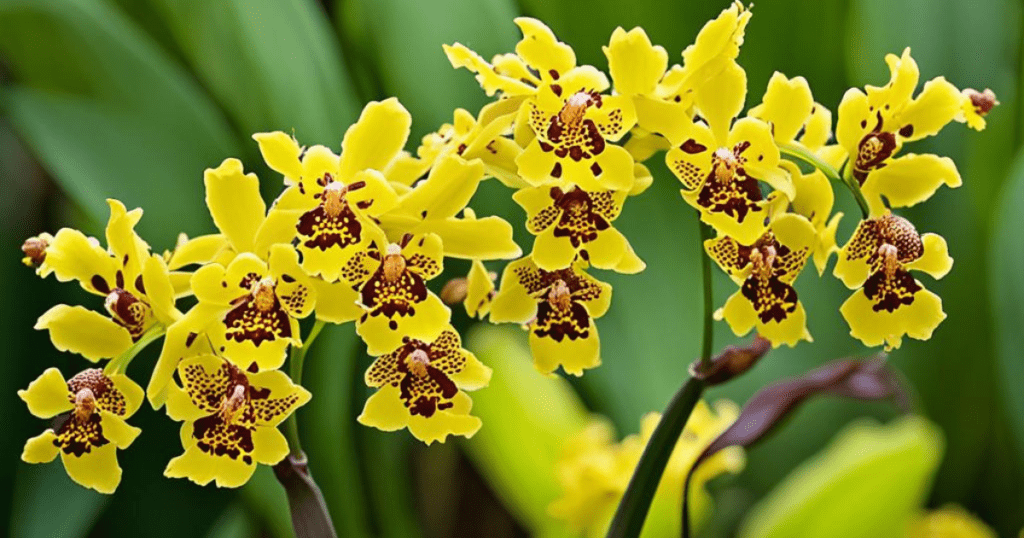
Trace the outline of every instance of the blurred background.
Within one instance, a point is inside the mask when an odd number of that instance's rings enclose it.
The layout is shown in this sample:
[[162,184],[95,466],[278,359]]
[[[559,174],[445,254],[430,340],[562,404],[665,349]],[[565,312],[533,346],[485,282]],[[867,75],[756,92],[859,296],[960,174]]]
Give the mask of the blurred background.
[[[280,188],[279,177],[265,169],[250,133],[275,129],[294,133],[302,143],[336,147],[366,101],[394,95],[413,113],[413,141],[449,120],[455,106],[475,112],[487,100],[468,72],[451,69],[440,44],[458,41],[487,56],[512,50],[519,36],[511,20],[520,13],[538,17],[575,48],[580,62],[607,67],[601,49],[616,26],[640,26],[676,60],[703,24],[727,6],[726,1],[591,0],[585,4],[559,0],[0,0],[0,300],[3,373],[0,377],[0,487],[0,532],[20,537],[148,536],[287,537],[291,534],[283,494],[267,468],[240,490],[219,490],[161,476],[167,460],[180,452],[176,424],[145,406],[132,421],[145,432],[121,458],[125,478],[115,496],[103,496],[71,484],[58,463],[31,467],[18,459],[24,440],[48,426],[29,414],[15,393],[53,364],[69,375],[89,365],[82,358],[54,351],[45,333],[31,330],[37,316],[57,302],[103,306],[74,286],[40,280],[20,262],[19,246],[27,236],[72,225],[99,236],[107,216],[104,198],[115,197],[146,212],[138,229],[157,252],[172,247],[177,233],[200,234],[214,230],[203,201],[202,171],[234,155],[261,176],[268,198]],[[921,229],[945,235],[957,264],[945,280],[924,282],[943,297],[948,318],[928,343],[909,340],[889,360],[909,377],[925,415],[944,433],[945,447],[925,500],[926,506],[960,503],[1007,537],[1024,527],[1024,365],[1019,334],[1024,322],[1024,203],[1022,6],[1019,0],[842,0],[831,2],[765,0],[756,4],[739,60],[749,74],[748,107],[757,103],[773,71],[807,77],[817,100],[834,111],[846,87],[887,82],[884,54],[911,46],[924,80],[941,74],[959,87],[992,88],[1001,102],[981,134],[956,124],[909,150],[950,155],[959,165],[965,184],[960,190],[941,189],[928,204],[905,212]],[[526,411],[547,405],[497,365],[495,385],[472,395],[485,426],[473,440],[423,447],[406,432],[385,434],[359,426],[354,420],[366,396],[361,374],[370,362],[349,327],[331,329],[315,344],[306,367],[306,384],[315,397],[300,413],[305,446],[341,536],[403,537],[565,535],[565,528],[541,522],[556,490],[544,458],[527,457],[535,444],[557,453],[560,423],[578,423],[583,407],[532,416]],[[621,436],[637,432],[642,414],[663,409],[699,350],[701,310],[696,222],[678,195],[678,185],[657,158],[651,163],[657,181],[647,193],[631,200],[617,224],[649,266],[641,277],[599,273],[616,287],[612,309],[600,322],[604,365],[570,384],[587,410],[609,417]],[[896,416],[890,405],[825,399],[809,403],[773,437],[748,452],[748,466],[740,475],[715,481],[716,516],[706,535],[731,536],[752,507],[855,417],[867,415],[884,421]],[[850,336],[837,308],[849,293],[839,281],[808,269],[798,282],[815,342],[776,351],[743,378],[706,396],[743,402],[762,385],[865,350]],[[472,203],[479,215],[501,214],[517,228],[517,240],[529,250],[521,211],[498,181],[488,181]],[[502,334],[510,343],[478,351],[486,364],[519,360],[523,334],[514,329]],[[850,237],[857,211],[847,192],[837,191],[838,208],[846,213],[839,240]],[[143,386],[157,351],[150,348],[128,372]],[[716,324],[716,347],[738,341],[723,323]],[[716,276],[716,305],[734,290],[721,273]],[[456,321],[465,329],[469,323],[460,309]],[[467,266],[451,263],[450,277]]]

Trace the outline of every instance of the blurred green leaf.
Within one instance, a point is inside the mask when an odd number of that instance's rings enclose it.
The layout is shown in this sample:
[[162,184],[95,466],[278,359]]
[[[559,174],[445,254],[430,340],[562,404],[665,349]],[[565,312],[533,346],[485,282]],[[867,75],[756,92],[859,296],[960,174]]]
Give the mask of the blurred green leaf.
[[1002,202],[996,214],[993,247],[990,251],[991,293],[996,335],[996,353],[1000,379],[1004,388],[1001,392],[1007,407],[1019,453],[1024,462],[1024,393],[1020,389],[1020,382],[1024,377],[1024,362],[1021,351],[1020,330],[1024,323],[1024,243],[1021,239],[1021,231],[1024,227],[1024,216],[1019,206],[1024,197],[1024,153],[1022,153],[1001,196]]
[[343,29],[362,27],[360,34],[349,36],[374,64],[385,94],[398,97],[414,116],[413,140],[452,121],[452,111],[459,106],[475,113],[488,100],[469,72],[452,68],[442,49],[442,45],[458,41],[472,48],[488,59],[496,53],[511,51],[518,37],[517,30],[512,21],[517,13],[512,0],[439,0],[431,2],[416,0],[356,0],[353,7],[341,12]]
[[258,465],[256,470],[251,479],[240,490],[241,498],[248,508],[249,512],[256,515],[263,523],[269,535],[273,538],[295,538],[295,534],[292,526],[287,497],[283,488],[277,480],[271,468],[264,465]]
[[240,505],[232,505],[226,509],[207,535],[207,538],[249,538],[257,535],[258,531],[251,518]]
[[244,135],[271,130],[293,131],[304,145],[323,144],[337,149],[346,128],[355,118],[360,107],[345,69],[340,48],[322,9],[314,0],[233,0],[217,2],[198,2],[190,0],[148,0],[155,10],[163,16],[184,55],[196,74],[230,116]]
[[201,187],[202,170],[237,152],[230,130],[213,105],[178,67],[143,34],[109,4],[96,0],[8,0],[0,5],[0,52],[9,60],[17,85],[0,91],[0,107],[49,170],[96,223],[106,221],[105,196],[121,198],[129,207],[145,206],[147,214],[139,227],[143,234],[155,236],[168,245],[180,225],[191,234],[209,228]]
[[473,413],[483,420],[484,424],[480,431],[463,445],[475,466],[488,481],[504,504],[528,529],[538,534],[564,528],[562,523],[553,519],[548,513],[548,505],[561,495],[561,489],[555,478],[555,467],[566,439],[582,430],[587,420],[586,410],[565,381],[555,376],[544,376],[535,371],[522,331],[509,327],[499,328],[478,324],[467,336],[466,347],[477,355],[482,362],[493,369],[492,381],[487,388],[473,393]]
[[833,538],[901,537],[906,525],[922,506],[942,452],[942,434],[936,427],[920,417],[909,416],[883,426],[869,421],[851,424],[819,455],[799,467],[750,513],[740,534],[744,538],[770,537],[776,538],[829,536]]
[[[15,502],[10,530],[11,538],[75,538],[88,536],[93,525],[111,498],[82,487],[72,481],[67,475],[59,460],[49,464],[35,465],[21,464],[15,485]],[[60,500],[59,506],[52,503],[56,499]]]

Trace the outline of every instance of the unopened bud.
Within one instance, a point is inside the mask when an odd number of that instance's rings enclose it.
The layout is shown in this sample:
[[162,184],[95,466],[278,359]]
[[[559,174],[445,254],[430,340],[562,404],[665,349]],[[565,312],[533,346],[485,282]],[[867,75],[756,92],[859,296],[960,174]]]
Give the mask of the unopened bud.
[[450,280],[444,285],[440,293],[441,300],[447,305],[451,306],[462,302],[466,299],[468,292],[468,282],[466,277],[458,277]]
[[985,116],[996,106],[1000,104],[992,90],[987,88],[982,92],[970,88],[963,90],[963,94],[970,99],[973,106],[977,114],[981,116]]

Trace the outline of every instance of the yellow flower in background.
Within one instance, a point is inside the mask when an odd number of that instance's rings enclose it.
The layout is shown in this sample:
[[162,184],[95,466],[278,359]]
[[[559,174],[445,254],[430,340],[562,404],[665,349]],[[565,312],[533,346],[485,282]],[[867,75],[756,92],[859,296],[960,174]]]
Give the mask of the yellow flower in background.
[[275,203],[279,209],[298,209],[301,214],[295,226],[295,235],[305,271],[330,283],[339,279],[342,269],[351,257],[382,235],[374,219],[395,207],[398,195],[381,172],[401,153],[409,135],[411,116],[398,101],[394,98],[367,104],[358,121],[345,132],[340,158],[323,145],[302,149],[294,139],[281,132],[254,134],[266,162],[274,170],[284,175],[287,188]]
[[608,45],[602,48],[609,62],[609,70],[616,93],[631,97],[637,114],[637,127],[643,134],[656,133],[663,135],[674,145],[681,142],[691,118],[695,90],[716,75],[737,57],[751,13],[739,2],[735,2],[715,19],[706,23],[693,43],[683,51],[683,65],[668,67],[668,55],[663,47],[653,45],[644,30],[638,27],[627,32],[620,27],[613,32]]
[[238,366],[248,368],[255,363],[257,370],[277,369],[282,365],[289,345],[301,345],[298,320],[311,314],[317,302],[316,292],[311,283],[312,279],[306,275],[299,264],[297,252],[289,245],[279,244],[271,247],[268,261],[264,261],[249,252],[236,256],[227,267],[211,263],[196,271],[192,279],[192,286],[199,303],[195,308],[206,310],[209,320],[204,332],[210,339],[215,350],[235,360],[245,361]]
[[518,176],[515,160],[522,150],[512,139],[503,136],[510,133],[517,106],[512,100],[500,100],[482,107],[478,118],[461,108],[455,110],[452,124],[443,124],[437,131],[424,135],[415,157],[403,151],[383,172],[386,178],[398,189],[402,186],[412,186],[418,179],[422,178],[442,156],[454,154],[466,160],[480,159],[485,166],[486,177],[495,177],[507,186],[513,188],[520,188],[528,185]]
[[427,288],[426,282],[438,276],[443,269],[443,246],[440,238],[433,234],[417,236],[405,235],[398,243],[387,243],[383,248],[372,245],[370,249],[353,257],[344,269],[345,278],[359,292],[360,302],[364,311],[357,323],[357,331],[370,348],[377,349],[394,349],[403,337],[426,338],[448,324],[450,312],[437,295]]
[[857,181],[874,217],[882,215],[886,208],[883,197],[892,208],[912,206],[931,197],[940,186],[958,187],[963,183],[952,159],[928,154],[896,157],[905,142],[913,142],[936,134],[946,125],[961,116],[964,99],[959,90],[943,77],[937,77],[925,83],[920,93],[913,96],[919,80],[919,68],[906,48],[900,58],[892,54],[885,56],[891,72],[890,82],[882,87],[866,86],[866,93],[854,88],[847,91],[839,107],[836,134],[837,141],[851,157],[846,170]]
[[806,326],[806,313],[792,285],[806,263],[816,236],[814,228],[806,218],[795,214],[784,214],[771,223],[770,230],[748,248],[728,236],[705,241],[705,249],[710,257],[741,286],[714,315],[717,320],[725,319],[736,335],[743,336],[756,327],[759,334],[770,341],[774,347],[784,344],[794,346],[801,340],[812,341]]
[[47,329],[56,349],[77,353],[92,361],[119,356],[124,352],[148,330],[156,325],[167,326],[181,316],[174,306],[175,295],[163,257],[149,254],[149,247],[133,230],[142,215],[141,208],[128,212],[122,203],[111,198],[108,202],[111,212],[106,230],[107,250],[103,249],[96,240],[85,236],[82,232],[68,228],[60,229],[45,249],[45,272],[54,274],[60,282],[77,281],[87,292],[104,297],[104,305],[109,317],[80,306],[56,305],[38,318],[35,329]]
[[[640,433],[629,436],[616,444],[613,431],[608,421],[594,418],[580,434],[571,437],[564,447],[556,472],[563,495],[551,504],[549,510],[553,516],[566,522],[571,532],[591,537],[604,536],[643,451],[660,419],[659,413],[651,413],[642,418]],[[734,422],[739,414],[739,407],[728,401],[717,402],[713,411],[704,401],[698,401],[671,456],[656,493],[641,537],[679,536],[680,532],[680,507],[682,503],[682,487],[686,476],[697,457],[711,442]],[[710,514],[711,499],[705,489],[705,483],[725,473],[737,473],[746,465],[742,447],[731,447],[712,456],[696,470],[690,488],[691,514],[700,522]]]
[[514,193],[513,198],[527,213],[527,229],[536,236],[531,257],[540,269],[552,271],[570,266],[577,255],[598,269],[612,269],[624,273],[636,273],[645,269],[645,264],[636,255],[625,236],[611,225],[621,212],[627,191],[586,191],[578,187],[562,188],[555,186],[526,188]]
[[26,402],[31,413],[39,418],[48,419],[59,416],[53,429],[49,429],[39,436],[29,439],[21,456],[23,461],[30,463],[46,463],[54,460],[59,453],[65,469],[74,482],[102,493],[112,494],[120,483],[122,472],[117,460],[116,449],[127,449],[142,431],[124,422],[137,411],[143,400],[143,390],[127,377],[119,374],[106,375],[99,369],[84,370],[66,382],[57,368],[49,368],[25,389],[18,392],[19,397]]
[[500,287],[491,304],[490,321],[494,323],[510,322],[527,325],[530,332],[529,341],[536,368],[543,373],[551,373],[560,366],[568,373],[579,376],[585,370],[600,365],[600,347],[597,329],[593,320],[604,315],[610,306],[612,289],[609,284],[598,281],[583,271],[583,262],[577,262],[569,267],[554,271],[540,270],[532,259],[527,257],[508,264],[504,270]]
[[839,309],[852,329],[850,334],[868,346],[885,345],[887,349],[899,348],[904,335],[921,340],[930,338],[934,330],[946,317],[939,297],[927,289],[908,272],[917,269],[939,279],[949,272],[953,263],[945,241],[941,236],[929,233],[919,234],[911,222],[887,212],[880,217],[862,221],[849,241],[840,251],[834,273],[848,287],[857,291]]
[[779,168],[780,154],[767,123],[751,117],[734,120],[742,108],[746,92],[746,74],[738,64],[731,63],[705,84],[695,95],[696,106],[705,122],[694,123],[685,141],[666,152],[666,164],[683,184],[682,193],[684,200],[700,212],[702,220],[716,229],[720,234],[729,236],[744,245],[754,243],[766,229],[767,203],[760,186],[761,180],[790,200],[794,197],[792,185],[786,173]]
[[623,96],[602,95],[609,86],[606,76],[595,69],[585,66],[570,71],[553,83],[541,88],[537,96],[526,104],[529,125],[536,136],[517,159],[519,175],[530,185],[540,185],[552,183],[562,185],[577,185],[590,190],[630,190],[634,183],[634,161],[629,152],[614,143],[623,137],[636,123],[636,114],[631,100]]
[[996,538],[997,534],[983,522],[958,505],[948,505],[936,510],[922,515],[910,524],[904,538]]
[[965,122],[970,127],[978,131],[982,131],[986,126],[985,116],[996,106],[1000,104],[992,90],[987,88],[982,92],[969,88],[962,90],[961,115],[954,119],[958,121]]
[[369,354],[379,356],[365,373],[365,381],[368,386],[379,389],[368,399],[358,420],[362,424],[386,431],[394,431],[407,427],[415,437],[429,445],[436,441],[444,442],[448,435],[472,437],[481,426],[481,419],[469,415],[472,400],[463,391],[481,388],[487,385],[491,376],[491,370],[485,366],[471,353],[463,348],[458,333],[448,325],[432,337],[423,339],[405,337],[398,348],[386,350],[370,347]]
[[210,355],[204,355],[183,360],[177,367],[182,386],[172,385],[167,402],[167,413],[174,420],[183,422],[180,435],[185,452],[169,461],[164,473],[166,477],[186,478],[202,486],[214,480],[219,487],[238,487],[245,484],[253,474],[256,464],[275,465],[288,454],[289,448],[284,436],[276,427],[295,410],[310,400],[310,393],[300,386],[296,385],[282,372],[274,370],[254,373],[240,368],[232,361]]

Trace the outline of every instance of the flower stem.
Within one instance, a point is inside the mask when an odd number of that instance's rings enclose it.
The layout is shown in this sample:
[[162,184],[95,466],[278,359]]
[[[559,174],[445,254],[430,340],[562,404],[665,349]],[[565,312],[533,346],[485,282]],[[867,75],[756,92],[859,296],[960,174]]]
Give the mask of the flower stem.
[[160,323],[156,323],[145,332],[141,336],[136,342],[119,356],[111,360],[104,369],[104,373],[108,375],[117,374],[123,374],[134,357],[149,345],[149,344],[163,336],[166,332],[166,326]]
[[870,210],[857,182],[848,174],[841,175],[836,169],[803,147],[795,144],[780,144],[779,148],[782,153],[788,156],[793,157],[813,166],[826,175],[830,180],[841,183],[847,187],[853,195],[861,210],[864,218],[867,218],[870,214]]
[[703,307],[704,311],[703,324],[702,349],[700,357],[700,366],[702,370],[709,366],[713,345],[713,295],[711,275],[711,260],[704,250],[704,242],[713,238],[711,227],[703,222],[698,219],[698,223],[700,239],[699,251],[702,267],[703,293]]
[[661,479],[663,472],[690,415],[705,387],[705,382],[692,376],[682,386],[673,397],[653,433],[642,455],[625,493],[620,502],[607,534],[607,538],[634,538],[640,535],[653,498]]
[[[309,347],[319,335],[326,322],[317,319],[304,341],[302,346],[292,346],[289,364],[289,373],[293,383],[301,385],[305,357]],[[285,435],[288,441],[291,455],[297,458],[304,458],[298,431],[297,412],[293,412],[285,421]]]

